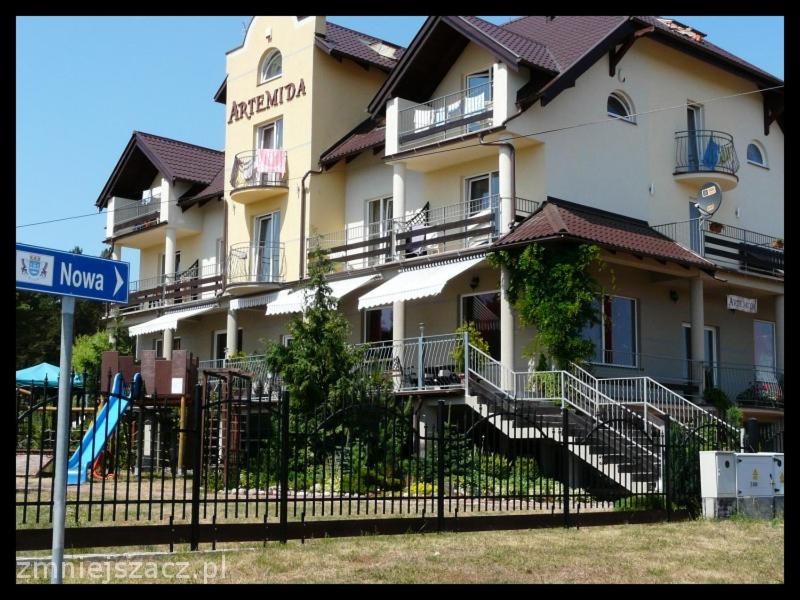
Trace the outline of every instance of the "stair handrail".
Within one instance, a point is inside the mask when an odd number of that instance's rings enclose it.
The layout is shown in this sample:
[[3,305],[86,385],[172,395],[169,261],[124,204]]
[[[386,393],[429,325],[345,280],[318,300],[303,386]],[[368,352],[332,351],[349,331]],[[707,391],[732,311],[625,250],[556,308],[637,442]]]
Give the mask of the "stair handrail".
[[[513,371],[486,353],[469,343],[468,348],[469,355],[467,361],[468,376],[470,372],[481,378],[498,391],[511,397],[516,397],[515,382],[515,375]],[[491,371],[496,371],[496,377],[486,376],[492,374],[490,373],[477,371],[475,367],[478,363],[490,366]],[[511,382],[507,388],[502,387],[504,382]]]

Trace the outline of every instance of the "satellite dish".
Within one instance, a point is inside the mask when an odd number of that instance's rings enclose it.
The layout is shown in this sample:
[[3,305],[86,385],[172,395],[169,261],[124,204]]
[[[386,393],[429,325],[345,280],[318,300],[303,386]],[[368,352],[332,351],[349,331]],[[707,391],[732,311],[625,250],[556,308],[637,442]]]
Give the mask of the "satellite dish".
[[702,185],[698,193],[698,201],[695,205],[704,216],[711,216],[718,210],[722,202],[722,191],[719,185],[713,182],[709,182]]

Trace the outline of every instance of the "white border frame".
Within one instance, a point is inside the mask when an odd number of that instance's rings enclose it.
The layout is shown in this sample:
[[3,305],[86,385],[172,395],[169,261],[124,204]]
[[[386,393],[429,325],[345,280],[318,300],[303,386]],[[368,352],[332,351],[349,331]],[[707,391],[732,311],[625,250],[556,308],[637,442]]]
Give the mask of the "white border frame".
[[[601,294],[601,308],[600,306],[601,317],[600,325],[601,329],[601,361],[599,362],[593,360],[587,361],[591,364],[599,366],[632,369],[641,369],[639,354],[640,356],[639,325],[639,299],[637,298],[613,294]],[[604,362],[605,356],[605,321],[606,319],[603,307],[603,299],[605,296],[630,300],[634,301],[634,341],[635,347],[633,353],[635,360],[635,365],[630,365]]]
[[[389,304],[385,305],[377,306],[366,308],[360,311],[362,314],[362,334],[361,338],[363,343],[380,343],[375,341],[369,342],[366,339],[367,313],[387,309],[387,308],[393,310],[393,304]],[[392,333],[394,338],[393,324],[392,322]],[[402,336],[400,339],[404,339]]]

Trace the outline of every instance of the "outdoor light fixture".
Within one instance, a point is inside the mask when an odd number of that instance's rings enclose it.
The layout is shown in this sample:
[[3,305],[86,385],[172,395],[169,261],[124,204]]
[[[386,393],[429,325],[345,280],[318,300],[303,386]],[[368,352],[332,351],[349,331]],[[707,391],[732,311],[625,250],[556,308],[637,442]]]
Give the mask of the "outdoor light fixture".
[[469,284],[470,288],[474,291],[478,286],[480,281],[478,276],[473,276]]
[[679,298],[678,292],[674,290],[670,290],[669,295],[670,298],[673,302],[677,302]]

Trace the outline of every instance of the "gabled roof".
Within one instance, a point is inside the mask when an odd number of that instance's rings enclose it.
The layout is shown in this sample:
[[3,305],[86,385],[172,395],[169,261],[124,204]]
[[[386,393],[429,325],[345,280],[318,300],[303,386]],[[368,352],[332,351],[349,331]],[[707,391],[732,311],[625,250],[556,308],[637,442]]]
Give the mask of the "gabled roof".
[[669,238],[651,228],[645,221],[555,198],[549,197],[530,217],[495,242],[494,247],[503,248],[525,245],[539,241],[562,239],[595,243],[608,249],[625,251],[635,255],[646,256],[661,260],[668,260],[686,266],[692,266],[707,270],[715,270],[714,264],[681,246]]
[[172,182],[181,181],[197,184],[209,185],[224,165],[224,152],[156,135],[134,131],[127,145],[99,196],[95,205],[103,209],[112,196],[135,197],[150,185],[157,172],[160,172]]
[[213,199],[221,199],[224,193],[224,169],[222,166],[212,181],[198,192],[193,194],[191,189],[184,196],[179,199],[179,205],[185,210],[194,205],[199,203],[200,206]]
[[[335,57],[346,57],[360,63],[376,67],[384,71],[390,71],[402,56],[405,50],[403,47],[345,27],[326,21],[326,35],[317,34],[315,45]],[[383,54],[379,53],[380,45],[385,49]]]
[[338,141],[330,148],[323,153],[320,159],[320,164],[327,168],[332,167],[335,163],[344,158],[353,157],[367,149],[381,147],[385,142],[385,125],[377,123],[370,118],[364,121]]

